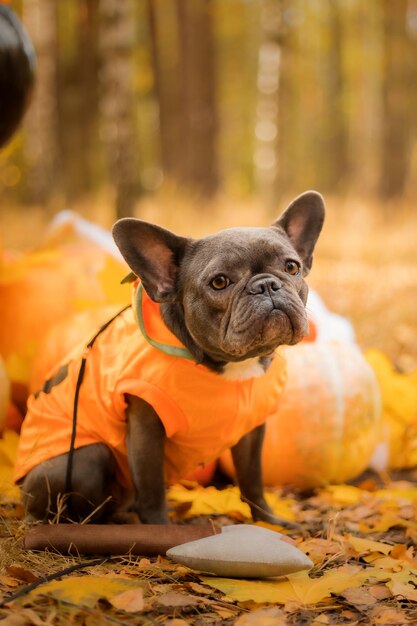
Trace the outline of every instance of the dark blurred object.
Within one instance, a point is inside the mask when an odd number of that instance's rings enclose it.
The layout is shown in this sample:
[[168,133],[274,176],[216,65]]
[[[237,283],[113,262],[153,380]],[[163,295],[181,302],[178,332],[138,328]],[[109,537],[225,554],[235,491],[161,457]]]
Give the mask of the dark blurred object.
[[4,145],[11,137],[18,126],[28,105],[34,84],[35,68],[35,52],[28,36],[23,29],[16,15],[7,7],[0,5],[0,147]]

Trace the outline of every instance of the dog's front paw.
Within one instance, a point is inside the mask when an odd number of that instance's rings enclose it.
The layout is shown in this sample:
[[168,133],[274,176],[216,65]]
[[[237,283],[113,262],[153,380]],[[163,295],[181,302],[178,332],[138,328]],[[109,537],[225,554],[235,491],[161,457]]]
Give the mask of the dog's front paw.
[[274,525],[280,526],[286,529],[291,530],[295,530],[302,531],[301,525],[295,522],[281,518],[282,517],[277,516],[271,508],[264,499],[263,499],[256,503],[255,502],[249,503],[251,509],[252,517],[255,522],[259,521]]

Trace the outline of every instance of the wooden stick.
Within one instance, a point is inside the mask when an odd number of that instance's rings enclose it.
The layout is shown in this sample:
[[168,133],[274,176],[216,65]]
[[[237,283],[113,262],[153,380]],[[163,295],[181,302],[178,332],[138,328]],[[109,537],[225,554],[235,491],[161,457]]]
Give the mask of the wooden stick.
[[83,554],[104,554],[118,555],[130,553],[136,555],[164,555],[169,548],[191,541],[221,533],[221,529],[212,525],[143,525],[139,524],[125,525],[107,525],[56,524],[52,525],[40,525],[32,528],[24,535],[23,550],[43,550],[49,548],[56,550],[61,553],[74,555]]

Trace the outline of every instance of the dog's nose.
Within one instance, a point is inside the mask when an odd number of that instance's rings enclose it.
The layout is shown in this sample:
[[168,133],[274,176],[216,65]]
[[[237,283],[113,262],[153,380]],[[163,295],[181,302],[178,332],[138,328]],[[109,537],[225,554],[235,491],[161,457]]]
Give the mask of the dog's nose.
[[253,278],[248,285],[248,290],[250,294],[257,295],[267,294],[272,295],[280,289],[281,289],[282,285],[281,281],[276,277],[272,275],[261,275]]

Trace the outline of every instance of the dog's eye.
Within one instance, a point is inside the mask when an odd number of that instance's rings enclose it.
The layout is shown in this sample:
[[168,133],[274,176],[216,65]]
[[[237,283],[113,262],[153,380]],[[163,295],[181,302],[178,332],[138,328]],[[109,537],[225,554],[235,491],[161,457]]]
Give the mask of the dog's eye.
[[211,280],[210,284],[213,289],[218,290],[222,290],[226,288],[230,283],[230,280],[224,275],[219,275],[217,276]]
[[297,275],[299,273],[300,269],[300,268],[299,264],[294,261],[288,261],[286,262],[285,267],[285,271],[289,274],[293,276]]

